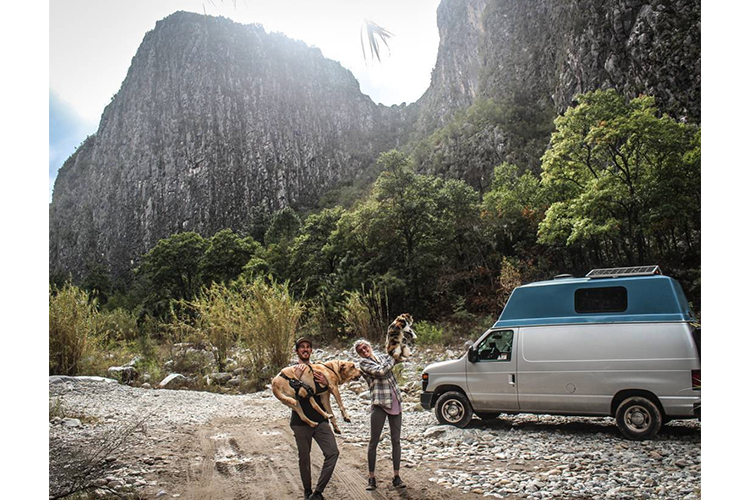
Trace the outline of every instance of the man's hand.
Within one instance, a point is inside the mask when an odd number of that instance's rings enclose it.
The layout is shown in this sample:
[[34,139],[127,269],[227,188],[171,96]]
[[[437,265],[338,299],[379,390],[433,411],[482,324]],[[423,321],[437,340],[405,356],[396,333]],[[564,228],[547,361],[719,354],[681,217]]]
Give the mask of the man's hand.
[[314,378],[317,383],[322,386],[327,386],[328,382],[324,375],[320,372],[313,372]]

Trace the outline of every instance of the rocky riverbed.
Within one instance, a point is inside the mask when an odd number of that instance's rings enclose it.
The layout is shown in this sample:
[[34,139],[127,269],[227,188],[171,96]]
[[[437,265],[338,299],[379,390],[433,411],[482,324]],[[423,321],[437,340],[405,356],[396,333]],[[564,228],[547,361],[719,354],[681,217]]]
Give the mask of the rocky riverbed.
[[[639,443],[623,439],[612,418],[578,418],[528,415],[506,416],[490,421],[473,420],[465,430],[438,424],[433,412],[426,412],[419,407],[419,372],[431,361],[458,355],[454,352],[436,353],[426,350],[404,365],[400,376],[405,397],[402,438],[402,475],[413,484],[429,482],[415,498],[428,498],[428,491],[441,490],[446,498],[477,495],[502,498],[555,499],[648,498],[687,499],[700,498],[701,462],[701,429],[699,421],[675,421],[667,424],[655,439]],[[190,475],[191,466],[198,470],[206,459],[197,452],[170,446],[201,427],[221,422],[261,429],[269,422],[285,423],[290,411],[275,399],[268,390],[246,395],[224,395],[186,390],[160,390],[131,387],[104,379],[94,380],[50,377],[50,407],[59,409],[50,420],[50,494],[61,489],[82,459],[99,450],[100,467],[94,474],[99,494],[106,497],[106,491],[133,491],[145,498],[186,496],[191,489],[178,478]],[[364,455],[369,437],[369,399],[364,381],[351,382],[341,393],[353,421],[347,424],[338,419],[343,432],[338,438],[343,453]],[[317,350],[312,359],[355,359],[349,351],[330,352]],[[380,462],[387,464],[391,452],[387,424],[379,449]],[[103,444],[128,431],[120,446],[110,450]],[[230,445],[223,460],[237,459],[238,451]],[[296,463],[294,448],[288,449],[293,470]]]

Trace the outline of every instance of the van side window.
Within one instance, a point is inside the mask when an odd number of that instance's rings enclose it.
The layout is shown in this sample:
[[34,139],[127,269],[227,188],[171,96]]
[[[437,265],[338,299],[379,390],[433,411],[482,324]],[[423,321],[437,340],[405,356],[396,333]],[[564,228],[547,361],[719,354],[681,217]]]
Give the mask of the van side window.
[[492,332],[477,346],[477,355],[478,361],[510,361],[513,341],[513,330],[505,330]]
[[578,313],[603,313],[624,312],[627,308],[627,291],[625,287],[618,286],[619,287],[588,288],[582,288],[575,291],[575,311]]

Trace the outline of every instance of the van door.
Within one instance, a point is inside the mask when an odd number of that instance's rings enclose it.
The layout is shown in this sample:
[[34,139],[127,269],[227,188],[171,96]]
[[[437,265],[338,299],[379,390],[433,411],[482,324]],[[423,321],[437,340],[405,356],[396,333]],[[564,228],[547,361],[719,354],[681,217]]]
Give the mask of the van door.
[[511,329],[502,330],[492,330],[481,339],[473,348],[476,352],[473,362],[467,362],[467,386],[474,411],[511,411],[519,409],[516,379],[517,330]]

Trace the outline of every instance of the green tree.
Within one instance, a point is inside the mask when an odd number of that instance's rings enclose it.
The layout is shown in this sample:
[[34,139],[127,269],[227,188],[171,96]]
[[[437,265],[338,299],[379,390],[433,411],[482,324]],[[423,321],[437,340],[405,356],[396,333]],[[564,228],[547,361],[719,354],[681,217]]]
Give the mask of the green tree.
[[261,246],[251,237],[241,238],[230,229],[226,229],[216,233],[208,242],[207,249],[201,258],[199,266],[203,281],[207,286],[214,282],[219,283],[227,283],[239,276],[243,268],[258,250]]
[[652,98],[644,96],[628,101],[611,89],[578,96],[578,104],[556,120],[550,148],[543,157],[542,181],[553,202],[539,228],[540,241],[550,245],[561,244],[589,249],[596,261],[631,265],[646,263],[661,256],[678,262],[686,257],[681,247],[696,247],[695,242],[699,237],[697,192],[700,180],[699,135],[696,127],[681,123],[667,116],[660,116]]
[[286,241],[288,243],[292,241],[298,234],[300,227],[300,219],[298,214],[290,207],[286,207],[272,214],[270,224],[264,236],[264,244],[268,246]]
[[535,246],[538,227],[545,214],[545,201],[540,179],[530,171],[521,172],[515,165],[504,163],[495,168],[491,188],[483,200],[485,219],[492,233],[492,241],[497,252],[501,255],[525,254]]
[[135,271],[135,275],[142,280],[145,292],[144,305],[145,312],[163,318],[167,317],[173,301],[190,300],[195,297],[201,287],[200,264],[209,243],[201,236],[193,231],[174,235],[158,241],[156,245],[144,255],[140,264]]

